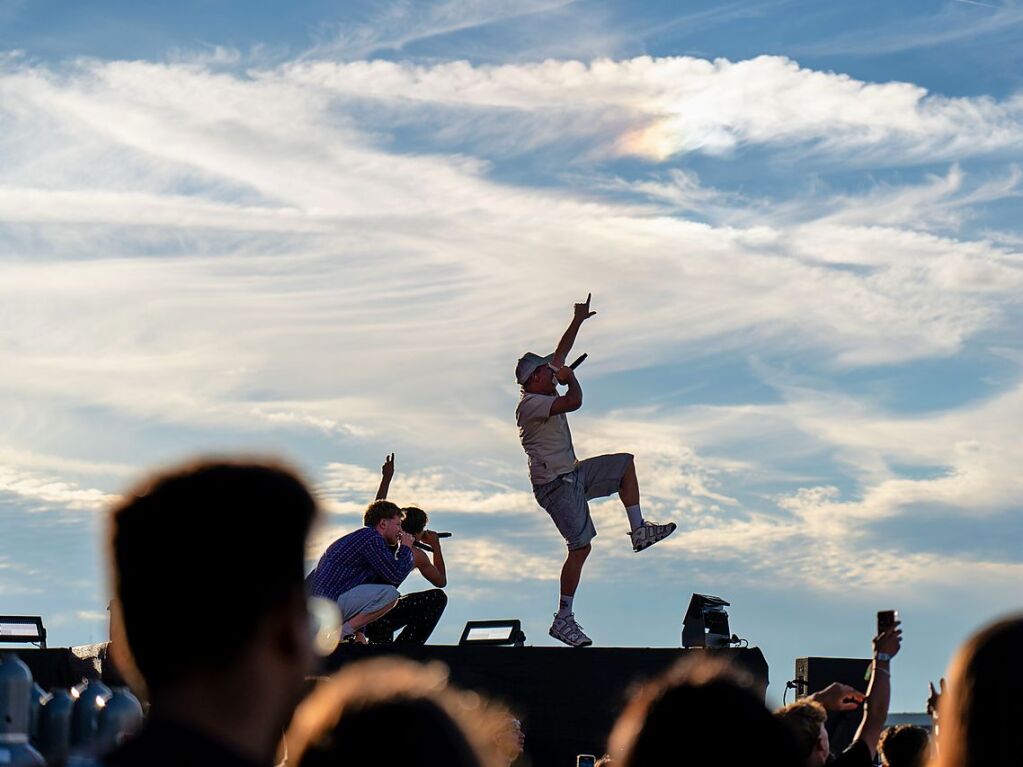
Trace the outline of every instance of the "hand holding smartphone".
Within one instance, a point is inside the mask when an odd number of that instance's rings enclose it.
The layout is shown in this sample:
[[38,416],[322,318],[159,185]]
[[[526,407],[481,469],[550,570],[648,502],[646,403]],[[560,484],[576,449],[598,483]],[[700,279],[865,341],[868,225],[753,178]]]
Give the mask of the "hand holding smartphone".
[[878,635],[885,633],[894,627],[898,620],[898,612],[894,610],[877,611],[877,631]]

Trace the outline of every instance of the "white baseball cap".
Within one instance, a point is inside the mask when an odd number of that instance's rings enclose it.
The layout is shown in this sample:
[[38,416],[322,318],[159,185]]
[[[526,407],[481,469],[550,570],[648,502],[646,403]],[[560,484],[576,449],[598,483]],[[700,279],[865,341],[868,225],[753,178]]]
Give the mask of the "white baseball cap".
[[546,356],[542,356],[528,352],[518,360],[516,367],[515,376],[517,381],[520,385],[524,385],[537,368],[551,363],[555,355],[552,353]]

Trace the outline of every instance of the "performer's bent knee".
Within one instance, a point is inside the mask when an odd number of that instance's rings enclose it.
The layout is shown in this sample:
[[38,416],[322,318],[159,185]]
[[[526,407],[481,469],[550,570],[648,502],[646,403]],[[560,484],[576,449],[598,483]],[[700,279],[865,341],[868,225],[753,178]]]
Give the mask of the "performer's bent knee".
[[568,552],[570,556],[585,557],[589,554],[592,548],[591,544],[588,542],[585,544],[575,548],[569,548]]
[[383,597],[387,600],[384,605],[380,608],[385,612],[392,610],[398,603],[400,595],[396,587],[390,586],[383,589]]
[[437,603],[442,606],[446,605],[448,601],[448,597],[445,591],[439,588],[435,588],[424,592],[424,596],[430,600]]

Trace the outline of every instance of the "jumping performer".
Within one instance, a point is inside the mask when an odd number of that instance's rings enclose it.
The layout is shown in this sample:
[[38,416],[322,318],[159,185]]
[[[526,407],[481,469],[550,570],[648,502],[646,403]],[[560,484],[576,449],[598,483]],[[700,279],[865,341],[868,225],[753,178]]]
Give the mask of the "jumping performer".
[[[571,646],[586,646],[593,643],[574,619],[573,604],[583,565],[592,548],[590,542],[596,534],[588,505],[589,500],[617,493],[625,508],[629,520],[633,550],[638,552],[667,537],[677,528],[674,523],[659,525],[644,520],[641,512],[639,486],[632,454],[624,453],[601,455],[578,462],[573,448],[571,435],[565,414],[579,409],[582,404],[582,390],[574,372],[565,362],[583,322],[594,315],[588,295],[585,303],[574,304],[574,317],[553,354],[543,356],[528,352],[517,362],[515,376],[523,391],[516,412],[520,440],[527,456],[534,497],[551,517],[567,544],[568,554],[561,572],[559,608],[549,632],[551,636]],[[557,384],[567,385],[567,392],[559,397]]]

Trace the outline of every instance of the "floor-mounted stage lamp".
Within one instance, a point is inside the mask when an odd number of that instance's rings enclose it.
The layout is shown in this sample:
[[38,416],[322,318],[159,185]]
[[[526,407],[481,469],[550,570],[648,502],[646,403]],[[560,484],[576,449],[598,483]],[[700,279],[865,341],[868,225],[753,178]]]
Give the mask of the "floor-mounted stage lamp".
[[730,633],[727,610],[723,609],[731,604],[720,597],[694,593],[683,620],[683,626],[681,639],[683,648],[725,648],[740,641]]
[[521,623],[518,619],[505,620],[467,621],[459,642],[459,646],[472,645],[489,645],[522,646],[526,638],[521,629]]

